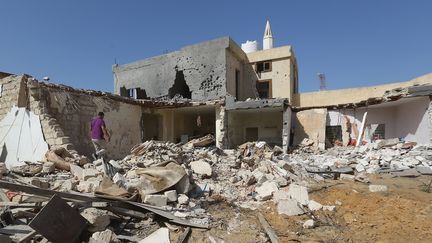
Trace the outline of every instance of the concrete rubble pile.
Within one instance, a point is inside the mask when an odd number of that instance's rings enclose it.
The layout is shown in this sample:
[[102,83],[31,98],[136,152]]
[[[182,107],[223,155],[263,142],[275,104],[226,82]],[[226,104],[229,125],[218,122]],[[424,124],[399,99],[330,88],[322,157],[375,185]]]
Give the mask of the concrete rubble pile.
[[[291,216],[322,210],[335,211],[337,205],[325,205],[309,199],[308,186],[325,178],[346,179],[367,182],[367,175],[373,173],[391,173],[397,176],[417,176],[421,174],[432,174],[432,146],[401,143],[397,140],[384,140],[358,147],[336,147],[326,150],[314,149],[313,143],[305,142],[287,155],[279,146],[270,146],[264,142],[249,142],[241,145],[236,149],[220,149],[214,146],[214,137],[207,136],[184,144],[158,141],[147,141],[133,147],[130,154],[121,160],[104,161],[100,159],[92,162],[86,158],[63,148],[53,148],[46,153],[46,161],[29,163],[27,167],[7,170],[4,164],[0,164],[3,177],[0,183],[2,218],[7,216],[11,219],[1,222],[0,232],[12,232],[17,226],[24,227],[29,236],[10,233],[9,238],[17,240],[28,237],[38,240],[47,239],[53,242],[79,239],[90,242],[153,242],[150,240],[169,240],[172,228],[180,229],[175,224],[184,226],[180,232],[187,236],[191,227],[204,228],[216,226],[208,210],[210,204],[223,202],[243,208],[256,209],[270,199],[276,203],[279,214]],[[65,238],[68,234],[58,235],[37,223],[48,218],[58,225],[64,221],[51,208],[64,208],[76,222],[76,226],[70,229],[71,238]],[[375,192],[386,191],[380,185],[370,185],[370,190]],[[317,224],[313,220],[304,222],[304,228],[313,228]],[[161,219],[167,227],[160,227],[157,223]]]

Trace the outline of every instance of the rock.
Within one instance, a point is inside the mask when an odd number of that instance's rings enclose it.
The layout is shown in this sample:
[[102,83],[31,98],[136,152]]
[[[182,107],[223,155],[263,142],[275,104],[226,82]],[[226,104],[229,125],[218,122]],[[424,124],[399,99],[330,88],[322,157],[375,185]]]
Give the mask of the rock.
[[48,181],[37,178],[30,178],[29,184],[30,184],[37,187],[44,189],[49,189],[50,187],[50,183]]
[[103,173],[95,169],[83,169],[82,174],[82,180],[86,181],[91,178],[96,177],[100,176],[98,175],[103,175]]
[[340,174],[340,179],[343,180],[348,180],[353,181],[355,180],[355,176],[354,175],[346,174]]
[[90,224],[89,228],[87,229],[91,232],[95,232],[105,230],[106,228],[110,223],[110,217],[107,212],[108,211],[95,208],[85,208],[81,213],[81,214]]
[[290,199],[290,198],[287,192],[284,187],[284,189],[279,190],[273,193],[273,199],[275,202],[279,202],[281,200],[286,200]]
[[432,169],[431,167],[423,166],[416,166],[416,169],[420,174],[425,175],[432,175]]
[[293,199],[289,199],[285,200],[280,200],[277,207],[279,215],[280,214],[284,214],[288,216],[292,216],[299,215],[303,214],[304,212],[299,206],[297,201]]
[[288,191],[288,193],[290,197],[298,202],[303,205],[307,205],[309,200],[307,189],[306,187],[294,184],[290,184]]
[[124,176],[119,173],[116,173],[113,177],[113,179],[112,177],[114,183],[121,187],[126,187],[127,181],[127,180]]
[[167,198],[168,202],[173,202],[177,201],[177,194],[176,190],[168,190],[170,191],[165,191],[164,194]]
[[283,177],[277,177],[275,180],[278,185],[278,187],[284,187],[288,185],[288,181]]
[[78,185],[77,186],[77,190],[80,192],[85,192],[87,193],[94,192],[99,185],[100,185],[100,181],[96,181],[96,180],[94,181],[80,181]]
[[151,205],[160,207],[168,205],[167,204],[167,196],[163,195],[159,195],[155,194],[156,195],[145,195],[144,200],[143,202]]
[[75,190],[75,189],[77,185],[77,181],[73,180],[65,180],[61,185],[61,191],[67,191],[67,192]]
[[73,176],[78,180],[83,180],[83,168],[81,168],[81,167],[74,164],[70,164],[70,171]]
[[144,239],[138,242],[141,243],[170,243],[169,230],[168,228],[164,227],[157,230]]
[[258,194],[259,199],[262,200],[267,200],[271,198],[273,193],[279,190],[276,182],[272,182],[266,181],[260,186],[255,188],[255,190]]
[[189,216],[189,214],[185,212],[181,212],[177,211],[174,213],[174,216],[182,218],[185,218]]
[[328,206],[323,206],[323,210],[328,211],[332,211],[332,212],[336,211],[336,206],[331,205],[331,206],[326,205]]
[[374,147],[376,149],[380,149],[384,147],[390,147],[398,144],[399,143],[399,139],[397,138],[393,138],[391,139],[379,140],[375,142]]
[[109,229],[104,230],[106,231],[102,231],[93,233],[93,234],[89,240],[89,243],[110,243],[115,241],[117,237],[116,234]]
[[42,173],[50,173],[54,172],[55,168],[55,167],[54,163],[50,162],[44,162],[43,166],[42,167]]
[[357,172],[361,172],[365,171],[365,169],[363,165],[361,164],[357,164],[355,168]]
[[210,176],[212,175],[212,169],[209,163],[199,160],[197,161],[192,162],[189,164],[194,173],[201,175]]
[[312,211],[317,211],[322,209],[323,207],[323,205],[313,200],[310,200],[307,206],[308,206],[308,208]]
[[314,228],[315,227],[315,223],[314,220],[310,219],[308,220],[306,220],[303,225],[303,228],[308,229]]
[[179,204],[183,205],[187,205],[189,201],[189,197],[184,194],[181,194],[179,195],[177,200]]
[[383,192],[388,190],[386,189],[388,189],[386,185],[369,185],[369,191],[372,192]]
[[266,181],[267,181],[267,178],[264,173],[259,170],[260,169],[255,169],[252,173],[257,183],[258,184],[260,185]]

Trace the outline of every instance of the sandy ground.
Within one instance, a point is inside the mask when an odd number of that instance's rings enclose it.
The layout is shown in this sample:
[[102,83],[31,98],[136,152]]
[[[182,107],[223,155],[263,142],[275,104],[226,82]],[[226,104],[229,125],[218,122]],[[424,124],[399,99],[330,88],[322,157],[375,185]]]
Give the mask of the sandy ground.
[[[310,198],[324,205],[337,205],[336,212],[320,211],[314,214],[319,225],[312,229],[303,229],[302,224],[311,217],[307,215],[289,217],[278,214],[275,206],[272,202],[268,202],[259,209],[273,228],[279,237],[280,242],[432,242],[432,194],[419,190],[423,182],[428,182],[432,177],[404,178],[394,178],[375,176],[370,179],[372,184],[379,184],[388,185],[388,192],[374,193],[369,192],[367,184],[357,182],[328,180],[313,186],[309,194]],[[215,203],[209,206],[209,210],[212,214],[215,223],[209,231],[193,229],[188,242],[210,242],[209,235],[219,242],[269,242],[256,217],[257,211],[245,210],[240,210],[225,203]]]

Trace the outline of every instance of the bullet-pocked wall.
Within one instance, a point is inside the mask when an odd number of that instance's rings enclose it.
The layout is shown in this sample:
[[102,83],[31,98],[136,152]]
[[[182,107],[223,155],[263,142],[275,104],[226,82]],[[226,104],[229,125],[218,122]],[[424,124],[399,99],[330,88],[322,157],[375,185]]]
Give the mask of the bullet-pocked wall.
[[[178,96],[195,100],[213,100],[225,97],[227,93],[227,82],[235,82],[235,80],[227,81],[227,49],[236,44],[228,37],[222,38],[185,47],[177,51],[127,64],[113,66],[115,93],[125,95],[132,89],[139,88],[145,98],[171,98]],[[229,78],[234,78],[230,73]],[[245,62],[243,59],[239,62]],[[234,58],[241,58],[237,56]]]

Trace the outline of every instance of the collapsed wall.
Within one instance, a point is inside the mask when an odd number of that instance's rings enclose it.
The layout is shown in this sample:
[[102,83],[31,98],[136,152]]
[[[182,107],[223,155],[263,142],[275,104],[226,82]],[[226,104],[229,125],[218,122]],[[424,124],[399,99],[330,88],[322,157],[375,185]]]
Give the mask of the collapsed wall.
[[116,100],[101,92],[78,90],[63,86],[42,83],[35,81],[28,82],[30,109],[40,116],[43,130],[47,143],[51,146],[62,146],[75,150],[80,154],[89,156],[95,151],[90,139],[90,121],[101,111],[105,113],[105,119],[107,128],[111,134],[111,140],[107,145],[108,157],[113,158],[121,158],[129,153],[130,148],[141,141],[141,130],[140,121],[142,113],[142,107],[138,104],[127,103],[120,100]]

